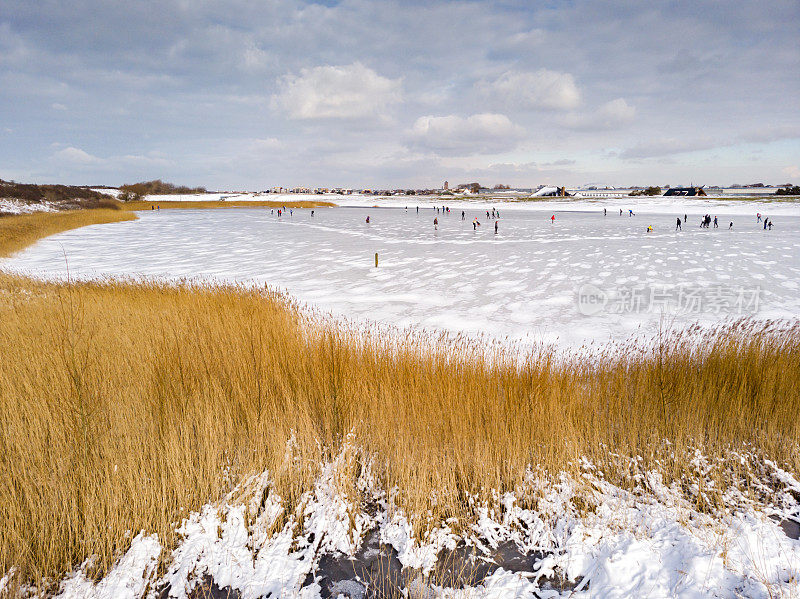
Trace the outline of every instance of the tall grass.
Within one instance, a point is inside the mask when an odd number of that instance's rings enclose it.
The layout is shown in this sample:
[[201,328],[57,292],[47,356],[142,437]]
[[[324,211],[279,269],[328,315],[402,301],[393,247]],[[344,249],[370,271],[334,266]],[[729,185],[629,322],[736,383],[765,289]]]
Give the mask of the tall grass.
[[[137,219],[135,215],[115,208],[99,208],[90,210],[73,210],[57,212],[39,212],[21,215],[8,216],[0,218],[0,258],[9,256],[14,253],[23,249],[43,237],[93,224],[110,223]],[[112,200],[108,200],[109,205],[121,204]]]
[[[712,458],[741,445],[799,471],[800,327],[759,329],[744,322],[704,336],[672,336],[650,349],[630,347],[613,355],[559,357],[544,349],[527,356],[492,354],[466,340],[433,340],[423,335],[403,337],[369,334],[307,320],[287,299],[270,291],[135,283],[52,284],[0,275],[0,547],[0,572],[16,565],[20,581],[60,575],[93,554],[100,573],[128,544],[130,531],[156,531],[164,543],[171,543],[175,522],[207,501],[220,497],[245,476],[269,469],[278,493],[292,504],[311,485],[320,462],[338,453],[347,436],[387,487],[398,486],[400,502],[412,513],[431,518],[468,517],[468,496],[512,489],[521,482],[529,465],[555,474],[583,455],[605,467],[608,477],[624,482],[626,474],[612,454],[639,456],[670,480],[688,475],[692,448],[699,447]],[[286,444],[292,438],[298,460],[285,460]]]

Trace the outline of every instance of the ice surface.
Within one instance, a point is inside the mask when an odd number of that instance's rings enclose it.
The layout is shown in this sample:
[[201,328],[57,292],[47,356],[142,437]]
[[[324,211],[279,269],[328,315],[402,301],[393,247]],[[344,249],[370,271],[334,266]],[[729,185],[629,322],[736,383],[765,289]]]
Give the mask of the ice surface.
[[[460,209],[438,215],[434,209],[344,207],[295,210],[280,217],[271,209],[143,211],[139,220],[87,227],[47,238],[1,265],[6,268],[49,277],[71,276],[79,278],[115,275],[141,275],[176,279],[186,277],[263,284],[286,290],[301,301],[348,318],[506,338],[526,342],[545,341],[570,346],[639,334],[650,337],[660,324],[683,326],[696,322],[707,324],[753,313],[762,318],[800,317],[800,214],[774,216],[775,228],[765,231],[753,216],[718,214],[720,229],[700,229],[698,217],[690,217],[683,231],[675,232],[675,214],[624,215],[595,209],[583,212],[502,208],[496,234],[483,206],[467,209],[463,222]],[[578,292],[589,289],[606,295],[606,306],[578,305]],[[476,232],[471,224],[475,216],[482,223]],[[374,253],[379,253],[379,268],[374,267]]]

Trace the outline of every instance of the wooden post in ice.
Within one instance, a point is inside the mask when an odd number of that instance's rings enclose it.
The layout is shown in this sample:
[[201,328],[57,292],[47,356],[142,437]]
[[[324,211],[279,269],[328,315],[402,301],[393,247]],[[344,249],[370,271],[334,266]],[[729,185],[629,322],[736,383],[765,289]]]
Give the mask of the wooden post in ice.
[[377,269],[378,265],[378,254],[376,251],[375,256],[375,266]]

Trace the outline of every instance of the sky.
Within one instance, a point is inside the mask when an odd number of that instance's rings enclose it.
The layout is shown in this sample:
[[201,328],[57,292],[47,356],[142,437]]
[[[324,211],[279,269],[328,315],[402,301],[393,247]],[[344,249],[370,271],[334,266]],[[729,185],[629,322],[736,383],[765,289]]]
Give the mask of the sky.
[[430,187],[476,181],[484,185],[705,185],[800,182],[800,2],[793,0],[599,2],[591,1],[426,2],[247,0],[177,0],[110,2],[103,0],[1,0],[0,5],[0,178],[26,182],[113,185],[153,179],[220,190],[258,190],[273,187]]

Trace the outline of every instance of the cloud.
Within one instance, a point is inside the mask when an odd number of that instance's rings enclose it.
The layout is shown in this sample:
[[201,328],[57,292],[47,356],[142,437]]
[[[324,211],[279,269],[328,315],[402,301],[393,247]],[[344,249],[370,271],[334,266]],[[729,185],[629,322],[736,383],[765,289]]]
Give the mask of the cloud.
[[532,72],[507,71],[494,81],[481,81],[476,84],[477,89],[486,97],[497,101],[505,106],[525,109],[562,110],[574,109],[580,105],[581,99],[581,94],[571,74],[542,69]]
[[665,156],[696,151],[705,150],[730,144],[707,138],[700,138],[692,136],[681,138],[663,138],[651,140],[637,144],[621,152],[619,156],[624,159],[640,159]]
[[76,165],[84,165],[97,164],[103,161],[101,159],[86,152],[82,149],[70,146],[54,153],[54,157],[59,161]]
[[[796,0],[755,4],[745,0],[697,5],[659,0],[610,6],[606,3],[398,2],[271,0],[267,2],[162,0],[156,12],[144,4],[87,0],[69,3],[4,0],[0,26],[0,114],[10,116],[0,127],[0,169],[50,181],[112,184],[155,177],[225,189],[281,184],[398,186],[427,184],[439,180],[442,160],[464,159],[471,167],[512,161],[542,166],[558,158],[579,160],[560,181],[569,184],[591,180],[623,185],[642,180],[690,181],[701,171],[719,182],[745,179],[772,181],[787,179],[781,168],[800,164],[799,117],[792,99],[800,96],[800,55],[792,44],[775,44],[776,39],[794,39],[800,20]],[[477,136],[466,142],[436,140],[410,129],[420,115],[474,115],[500,113],[529,132],[529,138]],[[70,144],[103,160],[91,165],[52,155]],[[718,160],[709,152],[699,161],[681,159],[699,145],[729,146]],[[250,139],[280,139],[281,148],[246,149]],[[676,44],[675,34],[705,40],[702,48]],[[390,150],[370,155],[378,146],[412,154],[402,161]],[[720,93],[726,90],[749,89],[758,80],[758,93]],[[159,157],[170,159],[171,166],[144,165]],[[761,158],[751,158],[756,143],[765,146]],[[65,146],[47,147],[54,138],[68,141]],[[620,153],[632,158],[621,167]],[[474,152],[501,151],[499,157]],[[241,156],[252,156],[243,169]]]
[[782,173],[783,173],[790,177],[794,180],[800,179],[800,168],[796,165],[788,166],[782,169]]
[[309,69],[302,69],[299,75],[288,74],[280,79],[279,84],[281,91],[272,97],[273,107],[283,110],[292,119],[306,120],[317,119],[339,119],[382,118],[390,106],[401,101],[401,81],[384,77],[359,62],[350,65],[340,66],[320,66]]
[[572,113],[564,116],[561,122],[566,127],[576,130],[611,130],[620,128],[634,121],[636,111],[635,107],[628,104],[624,98],[617,98],[602,105],[592,112],[588,113]]
[[423,116],[416,120],[409,134],[409,140],[412,145],[444,155],[460,155],[491,154],[509,150],[515,147],[525,135],[524,129],[513,123],[505,114],[483,113],[464,118],[455,115],[441,116]]
[[800,138],[800,125],[768,125],[745,133],[741,135],[741,139],[746,142],[757,143],[768,143],[788,139],[793,139]]
[[53,157],[57,163],[78,168],[89,168],[105,170],[123,167],[168,167],[174,164],[169,160],[156,154],[142,155],[130,154],[106,157],[98,157],[72,145],[54,152]]

